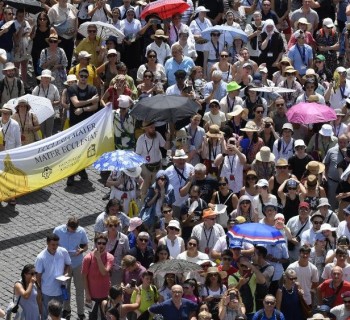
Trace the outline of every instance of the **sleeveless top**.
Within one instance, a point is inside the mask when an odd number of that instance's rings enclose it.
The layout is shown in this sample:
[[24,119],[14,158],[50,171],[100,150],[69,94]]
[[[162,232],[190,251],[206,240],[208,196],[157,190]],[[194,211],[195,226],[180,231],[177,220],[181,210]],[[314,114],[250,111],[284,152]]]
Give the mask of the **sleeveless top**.
[[286,200],[285,205],[282,211],[282,214],[283,212],[285,218],[285,222],[287,223],[289,219],[293,217],[298,211],[298,209],[300,201],[299,195],[297,194],[295,199],[294,200],[290,199],[289,195],[287,193],[286,198]]
[[111,81],[117,74],[116,72],[115,74],[111,72],[110,67],[110,63],[107,63],[105,67],[105,78],[104,87],[106,91],[107,89],[108,88]]
[[317,206],[319,205],[320,197],[320,190],[318,186],[316,189],[316,196],[306,196],[304,200],[305,202],[309,203],[311,212],[312,211],[317,211]]
[[288,292],[284,286],[280,289],[282,289],[282,296],[281,307],[280,311],[282,312],[285,317],[285,320],[304,319],[305,319],[302,310],[298,293],[296,286],[294,286],[292,293]]
[[[274,175],[274,186],[272,190],[271,189],[271,193],[275,195],[277,199],[278,205],[278,212],[281,213],[282,211],[282,206],[280,197],[278,195],[278,190],[281,184],[277,181],[276,175]],[[288,175],[290,176],[286,179],[290,179],[291,178],[291,174]]]

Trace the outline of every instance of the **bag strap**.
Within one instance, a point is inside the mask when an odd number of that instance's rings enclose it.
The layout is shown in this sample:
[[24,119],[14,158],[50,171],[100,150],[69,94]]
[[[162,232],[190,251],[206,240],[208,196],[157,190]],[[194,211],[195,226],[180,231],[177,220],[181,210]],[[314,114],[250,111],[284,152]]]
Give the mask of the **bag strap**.
[[[21,299],[21,295],[19,295],[19,297],[17,301],[15,306],[13,307],[16,308],[18,306]],[[13,303],[15,299],[15,287],[13,290]],[[17,283],[21,283],[22,285],[23,287],[23,285],[22,281],[16,281],[15,284]]]
[[302,231],[305,227],[308,221],[307,220],[304,224],[299,230],[295,236],[296,237],[298,237]]
[[120,237],[120,233],[117,234],[119,234],[119,238],[117,239],[115,244],[113,248],[109,253],[113,255],[114,257],[114,254],[118,245]]
[[319,151],[318,148],[318,143],[319,133],[316,133],[315,136],[315,142],[314,149],[315,151]]

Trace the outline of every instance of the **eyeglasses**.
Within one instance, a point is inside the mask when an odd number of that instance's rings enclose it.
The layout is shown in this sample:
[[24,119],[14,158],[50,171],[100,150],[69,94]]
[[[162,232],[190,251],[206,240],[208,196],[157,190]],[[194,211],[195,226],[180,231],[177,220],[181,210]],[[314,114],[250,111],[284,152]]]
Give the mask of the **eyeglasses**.
[[211,104],[213,105],[209,105],[209,108],[219,108],[219,106],[215,104]]
[[299,146],[295,147],[296,150],[300,150],[306,148],[303,146]]
[[49,40],[49,43],[58,43],[58,41],[54,40]]
[[249,180],[255,180],[258,178],[254,176],[247,176],[246,179]]
[[79,77],[83,79],[85,78],[86,80],[88,77],[88,75],[82,74],[80,74]]
[[148,239],[140,238],[138,240],[144,243],[147,243],[148,241]]
[[259,110],[254,111],[259,114],[263,114],[264,111],[259,111],[261,110],[257,111]]
[[220,33],[212,33],[211,36],[218,37],[220,36]]
[[148,58],[156,58],[156,55],[149,55]]
[[315,64],[321,63],[323,61],[317,60],[316,59]]
[[226,183],[218,183],[219,186],[226,186],[228,184]]
[[118,227],[119,224],[109,224],[108,227]]
[[247,205],[251,203],[251,201],[247,200],[243,200],[245,201],[241,201],[240,204],[245,205]]
[[230,56],[228,55],[223,55],[222,53],[221,57],[224,58],[226,58]]
[[274,305],[275,303],[275,301],[264,301],[265,304],[270,305]]
[[212,273],[211,272],[210,277],[217,277],[220,275],[217,273]]
[[322,221],[313,221],[313,223],[318,225],[319,224],[320,225],[324,222]]
[[117,57],[117,54],[110,54],[106,57],[110,58],[113,57]]
[[171,209],[169,210],[163,210],[163,214],[166,214],[171,212],[173,210]]
[[97,242],[97,245],[101,245],[105,246],[106,244],[106,242]]
[[291,281],[296,281],[297,279],[297,277],[289,277],[287,278]]
[[189,241],[188,246],[197,247],[197,244],[196,243],[192,243],[190,242]]
[[217,219],[215,218],[206,218],[206,220],[210,220],[213,221]]
[[168,227],[168,229],[174,231],[174,230],[178,231],[180,230],[174,227]]
[[88,30],[88,33],[97,33],[97,30]]
[[286,169],[289,167],[287,166],[276,166],[277,169]]

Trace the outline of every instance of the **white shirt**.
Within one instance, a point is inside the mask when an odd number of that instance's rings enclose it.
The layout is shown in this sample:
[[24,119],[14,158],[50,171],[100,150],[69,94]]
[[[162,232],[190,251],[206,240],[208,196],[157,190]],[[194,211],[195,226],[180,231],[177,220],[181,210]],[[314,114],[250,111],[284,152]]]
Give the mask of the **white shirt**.
[[[106,3],[105,6],[106,6],[106,9],[103,7],[99,9],[96,10],[91,18],[91,22],[98,21],[104,22],[108,22],[108,16],[105,12],[105,10],[107,9],[110,13],[111,10],[110,5]],[[89,12],[94,9],[94,5],[92,4],[88,6],[88,12]]]
[[350,310],[346,310],[344,304],[340,305],[339,305],[331,309],[330,312],[335,315],[337,320],[345,320],[349,319],[350,314]]
[[153,139],[147,138],[146,134],[142,134],[138,139],[136,145],[136,153],[140,155],[145,158],[148,163],[155,163],[161,161],[162,156],[160,151],[160,147],[164,147],[165,143],[165,141],[163,137],[162,137],[160,133],[156,132],[156,137]]
[[[169,183],[173,186],[174,190],[175,201],[172,205],[180,207],[188,198],[188,195],[181,197],[180,194],[179,190],[186,184],[186,181],[182,178],[180,174],[178,174],[174,167],[174,165],[172,165],[165,170],[169,179]],[[185,178],[189,178],[190,174],[194,172],[194,168],[191,164],[187,163],[186,163],[184,168],[182,171],[181,169],[177,169]]]
[[[190,25],[190,29],[194,36],[195,35],[201,35],[202,31],[212,26],[212,25],[211,21],[207,18],[204,18],[204,20],[202,23],[199,18],[197,18],[191,22]],[[197,44],[196,42],[195,47],[195,49],[202,52],[204,48],[204,44]]]
[[[255,195],[257,196],[254,196],[252,204],[254,212],[258,213],[259,220],[264,218],[265,217],[262,212],[262,204],[260,200],[259,195]],[[272,202],[276,204],[277,206],[277,199],[275,195],[269,194],[269,198],[267,202],[264,203],[271,202]]]
[[209,229],[204,228],[204,222],[203,222],[193,227],[192,231],[191,236],[195,236],[199,239],[199,243],[198,250],[204,252],[206,252],[206,248],[210,249],[209,250],[208,254],[212,249],[217,241],[220,237],[226,235],[222,226],[216,223],[215,223],[213,227]]
[[[334,263],[328,263],[324,268],[323,272],[321,276],[323,280],[331,279],[331,273],[332,269],[336,266],[336,263],[332,262]],[[343,269],[342,267],[343,275],[343,280],[350,282],[350,264],[346,263],[345,267]]]
[[243,186],[243,167],[244,167],[241,163],[239,158],[238,155],[226,155],[223,164],[220,176],[222,177],[226,177],[228,179],[229,185],[229,189],[231,189],[234,193],[238,193],[241,189]]
[[[224,250],[228,249],[227,245],[227,241],[226,237],[228,237],[225,235],[223,236],[222,236],[218,239],[213,248],[216,252],[222,253]],[[242,248],[243,250],[247,250],[251,249],[254,245],[245,241],[243,241],[242,244]]]
[[205,113],[203,117],[203,121],[208,122],[210,125],[215,124],[221,127],[222,122],[224,122],[226,121],[226,117],[224,112],[220,111],[219,112],[219,113],[215,115],[210,112],[212,111],[209,111]]
[[[5,64],[7,61],[7,54],[5,50],[0,48],[0,56],[4,61],[5,59]],[[2,63],[0,63],[0,80],[4,79],[5,76],[4,75],[2,71],[4,66],[4,64]]]
[[302,232],[301,239],[301,246],[305,244],[310,246],[314,246],[316,235],[315,230],[314,232],[313,228],[309,228],[311,229]]
[[5,124],[2,123],[2,119],[0,118],[1,119],[0,123],[0,127],[4,138],[4,141],[6,141],[5,146],[5,150],[8,150],[16,148],[21,146],[21,131],[18,122],[13,119],[9,119],[9,121]]
[[294,155],[294,140],[292,137],[289,143],[286,143],[282,137],[281,139],[283,140],[280,142],[281,146],[279,152],[278,149],[278,142],[280,141],[279,139],[275,140],[274,144],[273,145],[273,153],[275,156],[275,163],[277,163],[278,159],[282,158],[287,160]]
[[164,65],[165,59],[167,57],[171,56],[171,51],[170,47],[167,43],[163,42],[159,47],[155,42],[153,42],[147,46],[146,49],[146,55],[144,56],[147,56],[147,52],[150,50],[154,50],[157,54],[157,59],[160,64]]
[[304,298],[307,304],[311,305],[312,301],[311,300],[311,288],[313,283],[318,283],[319,279],[318,271],[315,265],[310,262],[309,261],[307,267],[302,267],[300,266],[298,261],[295,262],[289,265],[287,269],[292,269],[296,271],[298,283],[300,284],[301,288],[304,292]]
[[127,21],[127,19],[123,19],[125,20],[122,20],[120,26],[121,26],[121,30],[124,34],[126,38],[128,36],[131,35],[135,35],[140,31],[142,27],[140,21],[136,19],[134,19],[130,22]]
[[345,221],[341,221],[343,222],[340,222],[336,232],[337,232],[337,238],[338,238],[344,235],[349,239],[350,237],[350,232],[348,227],[347,226],[347,222]]
[[41,86],[43,85],[39,85],[35,87],[32,93],[33,95],[48,98],[51,102],[55,101],[59,101],[60,99],[60,97],[58,89],[55,85],[51,84],[50,84],[48,88],[48,89],[43,90],[45,89]]
[[332,91],[329,102],[331,107],[334,109],[341,109],[346,103],[346,101],[345,101],[350,94],[350,80],[346,80],[343,96],[339,87],[334,93],[334,90],[332,90]]
[[166,90],[166,95],[177,95],[181,96],[181,91],[178,87],[177,84],[176,84],[169,86]]
[[174,241],[172,241],[166,236],[162,238],[159,241],[158,245],[161,244],[166,245],[168,248],[170,253],[170,257],[175,258],[182,252],[182,248],[184,248],[184,240],[180,237],[176,237]]

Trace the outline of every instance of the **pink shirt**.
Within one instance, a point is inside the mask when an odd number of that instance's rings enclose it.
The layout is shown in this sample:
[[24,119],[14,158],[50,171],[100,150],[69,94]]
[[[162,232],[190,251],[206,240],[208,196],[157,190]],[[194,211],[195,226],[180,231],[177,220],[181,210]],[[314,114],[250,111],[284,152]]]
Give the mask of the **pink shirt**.
[[[309,31],[306,31],[305,34],[305,44],[307,44],[311,46],[314,50],[316,47],[316,42],[312,35]],[[288,47],[287,45],[288,51],[295,43],[296,45],[297,40],[294,36],[294,34],[293,33],[288,43]]]
[[97,261],[91,252],[84,257],[82,267],[82,274],[87,276],[88,284],[91,298],[107,298],[110,286],[110,277],[109,272],[112,268],[114,263],[114,256],[107,252],[104,252],[101,256],[102,261],[108,271],[106,275],[102,275],[99,270]]

